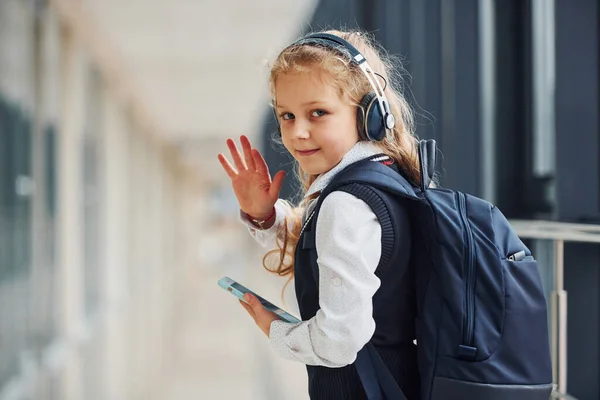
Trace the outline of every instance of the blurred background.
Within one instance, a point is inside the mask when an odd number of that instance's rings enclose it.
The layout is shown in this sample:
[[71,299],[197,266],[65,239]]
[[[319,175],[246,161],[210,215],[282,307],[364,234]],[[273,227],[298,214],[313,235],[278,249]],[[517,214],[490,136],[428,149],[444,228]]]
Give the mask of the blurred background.
[[[600,223],[600,152],[599,101],[600,8],[597,0],[119,0],[0,0],[0,400],[209,399],[307,399],[305,366],[277,358],[269,349],[268,341],[237,302],[215,285],[218,278],[227,274],[297,314],[292,285],[281,300],[282,280],[262,270],[262,252],[237,220],[237,203],[215,155],[226,151],[225,138],[246,134],[264,152],[272,170],[293,168],[289,158],[268,140],[275,129],[268,103],[266,64],[287,44],[304,32],[330,27],[360,27],[372,32],[390,52],[403,58],[408,97],[418,113],[417,132],[421,138],[436,138],[442,154],[438,161],[442,185],[472,193],[496,203],[535,252],[547,294],[557,397],[600,400]],[[288,180],[281,195],[292,198],[295,184]]]

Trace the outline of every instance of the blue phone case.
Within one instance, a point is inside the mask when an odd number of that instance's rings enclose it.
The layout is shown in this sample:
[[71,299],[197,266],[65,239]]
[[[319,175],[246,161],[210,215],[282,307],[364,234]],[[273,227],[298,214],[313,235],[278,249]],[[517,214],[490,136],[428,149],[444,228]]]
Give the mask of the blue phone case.
[[263,306],[268,310],[278,315],[280,319],[290,323],[298,323],[302,321],[266,300],[252,291],[248,289],[234,280],[228,277],[223,277],[218,281],[218,285],[225,290],[229,292],[239,299],[245,302],[243,298],[243,294],[249,293],[257,297]]

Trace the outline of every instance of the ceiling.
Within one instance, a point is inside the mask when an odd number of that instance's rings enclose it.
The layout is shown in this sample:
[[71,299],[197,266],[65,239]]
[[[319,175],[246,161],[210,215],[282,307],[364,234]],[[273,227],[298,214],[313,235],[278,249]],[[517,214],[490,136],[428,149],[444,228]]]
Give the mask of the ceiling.
[[[196,168],[203,169],[214,164],[215,144],[224,144],[224,137],[241,135],[257,136],[268,101],[267,90],[267,61],[273,59],[281,48],[295,38],[310,19],[317,0],[86,0],[85,9],[92,16],[106,42],[115,48],[139,92],[136,97],[142,99],[145,108],[151,112],[167,139],[183,150],[187,159],[197,163]],[[202,164],[202,159],[210,156],[211,164]]]

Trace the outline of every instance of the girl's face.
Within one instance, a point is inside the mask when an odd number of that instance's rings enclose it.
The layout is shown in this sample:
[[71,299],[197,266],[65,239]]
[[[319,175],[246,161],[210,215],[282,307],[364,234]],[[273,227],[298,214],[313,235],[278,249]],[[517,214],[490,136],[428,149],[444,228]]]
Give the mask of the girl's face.
[[283,144],[286,148],[299,163],[303,171],[311,175],[317,175],[327,172],[340,162],[342,158],[359,140],[356,122],[356,107],[344,102],[335,87],[328,83],[328,73],[311,71],[304,73],[292,73],[279,76],[275,82],[276,104],[276,111],[280,124]]

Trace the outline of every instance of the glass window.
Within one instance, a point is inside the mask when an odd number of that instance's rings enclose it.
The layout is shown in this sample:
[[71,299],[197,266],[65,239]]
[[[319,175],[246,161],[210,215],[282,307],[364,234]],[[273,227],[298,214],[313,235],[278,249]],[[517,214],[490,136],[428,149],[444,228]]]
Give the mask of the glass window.
[[86,100],[86,112],[82,144],[83,168],[82,187],[83,191],[82,196],[84,228],[84,259],[85,291],[85,310],[88,315],[92,315],[98,306],[100,285],[99,279],[100,263],[99,199],[99,179],[98,175],[99,167],[99,138],[101,127],[101,78],[97,70],[91,69],[88,74],[87,85],[85,92]]
[[33,190],[30,167],[30,158],[31,118],[15,104],[0,98],[0,181],[0,335],[4,341],[0,347],[0,383],[4,382],[19,370],[18,360],[20,354],[26,347],[29,308],[29,284],[31,233],[31,197]]

